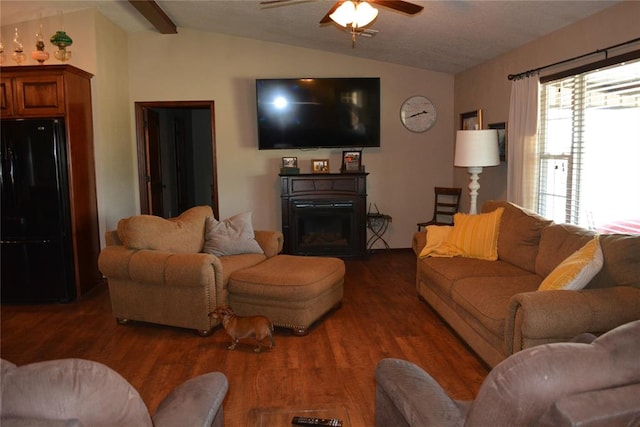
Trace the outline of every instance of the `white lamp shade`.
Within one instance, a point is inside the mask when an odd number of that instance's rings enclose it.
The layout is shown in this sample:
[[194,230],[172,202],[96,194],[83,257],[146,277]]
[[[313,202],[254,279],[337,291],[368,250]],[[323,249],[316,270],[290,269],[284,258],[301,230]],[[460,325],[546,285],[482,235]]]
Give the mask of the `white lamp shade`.
[[330,16],[330,18],[339,25],[346,27],[350,24],[355,28],[364,27],[373,21],[377,16],[378,10],[374,8],[367,2],[363,2],[355,3],[351,1],[344,1]]
[[457,131],[454,165],[461,167],[474,167],[495,166],[500,164],[497,130],[491,129],[489,130],[461,130]]

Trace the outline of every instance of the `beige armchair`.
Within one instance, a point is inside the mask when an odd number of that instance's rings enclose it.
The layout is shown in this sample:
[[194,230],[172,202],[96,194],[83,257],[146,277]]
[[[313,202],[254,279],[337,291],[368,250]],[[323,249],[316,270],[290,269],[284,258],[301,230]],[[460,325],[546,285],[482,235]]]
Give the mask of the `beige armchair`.
[[122,376],[103,364],[83,359],[63,359],[34,363],[18,367],[3,358],[0,362],[2,387],[1,392],[0,424],[4,427],[42,427],[46,426],[73,427],[87,426],[96,427],[144,426],[167,427],[197,426],[202,427],[220,427],[224,424],[222,404],[228,389],[228,379],[220,372],[207,373],[188,380],[169,393],[160,404],[152,417],[139,394]]
[[589,343],[581,337],[580,342],[546,344],[526,349],[508,357],[490,372],[473,401],[452,400],[433,378],[417,366],[407,361],[395,359],[382,359],[376,369],[376,427],[429,426],[591,426],[637,425],[640,418],[640,364],[638,357],[640,350],[640,320],[617,327]]
[[208,315],[219,305],[228,304],[228,283],[230,274],[234,271],[256,265],[268,258],[276,255],[282,250],[283,236],[279,231],[255,230],[255,239],[265,253],[252,253],[218,256],[202,252],[205,241],[205,226],[207,217],[214,217],[210,206],[198,206],[188,210],[178,217],[169,220],[149,215],[141,215],[119,220],[117,231],[109,231],[106,235],[107,246],[101,251],[98,261],[100,270],[107,278],[113,313],[119,323],[126,323],[131,320],[148,322],[197,330],[200,335],[207,336],[219,322]]

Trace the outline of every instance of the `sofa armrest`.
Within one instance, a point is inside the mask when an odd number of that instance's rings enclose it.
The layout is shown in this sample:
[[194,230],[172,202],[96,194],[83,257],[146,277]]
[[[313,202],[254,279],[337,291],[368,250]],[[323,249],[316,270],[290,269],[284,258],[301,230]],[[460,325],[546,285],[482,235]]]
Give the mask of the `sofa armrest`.
[[198,376],[187,381],[175,389],[161,402],[152,418],[154,426],[158,427],[207,426],[223,426],[223,402],[228,389],[228,381],[223,373],[215,372]]
[[284,238],[282,233],[278,231],[266,230],[255,230],[254,232],[256,240],[262,249],[267,257],[272,257],[278,254],[282,251],[283,247]]
[[453,400],[432,377],[416,365],[410,362],[398,359],[383,359],[377,365],[375,375],[377,384],[375,409],[376,427],[433,426],[462,426],[470,406],[468,402],[461,402]]
[[412,241],[412,248],[416,256],[418,256],[419,255],[426,244],[426,229],[425,231],[415,232]]
[[640,289],[629,286],[617,286],[608,288],[588,289],[577,291],[562,290],[550,291],[536,291],[516,294],[511,298],[505,323],[505,343],[507,356],[529,347],[546,343],[568,341],[579,334],[590,333],[598,335],[625,323],[640,319]]

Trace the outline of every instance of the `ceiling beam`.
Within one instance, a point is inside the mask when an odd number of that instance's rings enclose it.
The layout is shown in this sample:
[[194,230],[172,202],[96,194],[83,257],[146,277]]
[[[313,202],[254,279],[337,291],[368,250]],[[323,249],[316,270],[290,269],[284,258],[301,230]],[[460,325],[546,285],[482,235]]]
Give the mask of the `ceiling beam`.
[[160,7],[155,0],[129,0],[129,3],[134,7],[162,34],[176,34],[177,32],[176,26]]

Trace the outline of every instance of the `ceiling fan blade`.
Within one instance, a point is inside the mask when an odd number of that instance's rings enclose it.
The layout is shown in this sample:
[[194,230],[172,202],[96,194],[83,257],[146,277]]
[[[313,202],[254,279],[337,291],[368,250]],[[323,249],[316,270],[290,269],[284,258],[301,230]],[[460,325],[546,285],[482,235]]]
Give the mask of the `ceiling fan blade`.
[[368,0],[372,3],[389,8],[396,10],[412,15],[418,13],[423,10],[423,6],[400,0]]
[[343,0],[338,0],[332,7],[320,21],[320,24],[324,24],[330,22],[331,22],[331,20],[330,15],[345,1]]

